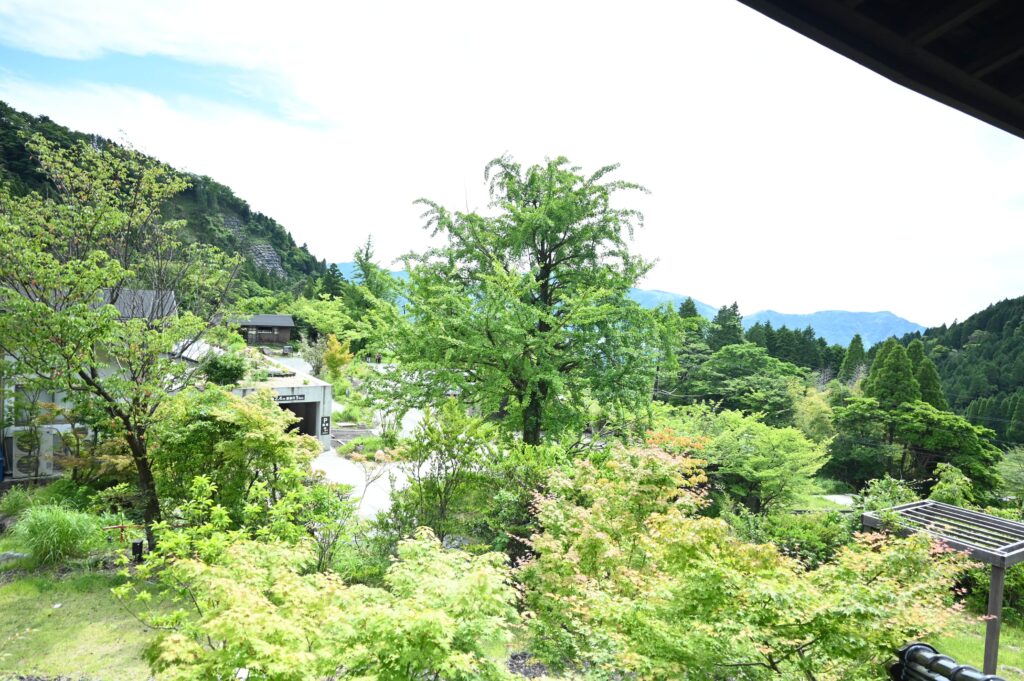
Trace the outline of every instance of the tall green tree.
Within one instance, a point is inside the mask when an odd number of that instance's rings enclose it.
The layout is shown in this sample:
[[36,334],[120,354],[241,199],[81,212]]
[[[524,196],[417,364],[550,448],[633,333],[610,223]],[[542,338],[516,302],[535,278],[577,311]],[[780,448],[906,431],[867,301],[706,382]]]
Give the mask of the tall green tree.
[[907,353],[915,373],[926,356],[924,344],[919,338],[916,338],[911,341],[907,347]]
[[695,303],[692,297],[688,297],[679,305],[678,314],[682,319],[700,316]]
[[739,311],[738,305],[735,301],[731,306],[722,306],[715,315],[708,330],[707,344],[712,351],[716,351],[728,345],[743,343],[744,337],[742,318]]
[[445,245],[405,259],[410,276],[405,316],[395,314],[378,343],[393,350],[401,365],[399,380],[387,379],[398,397],[427,404],[453,392],[485,414],[497,415],[506,428],[518,432],[526,444],[537,444],[549,437],[583,432],[591,402],[610,408],[642,409],[650,400],[659,344],[651,315],[629,299],[627,294],[650,265],[628,251],[627,240],[643,217],[635,210],[614,206],[612,199],[618,192],[643,189],[630,182],[608,179],[614,164],[587,175],[562,157],[525,168],[506,155],[486,165],[494,214],[456,213],[425,199],[427,227],[448,241]]
[[17,359],[20,370],[64,393],[81,412],[92,415],[89,425],[102,436],[119,440],[134,462],[144,503],[144,517],[151,546],[156,543],[151,527],[161,516],[149,449],[149,432],[158,419],[158,410],[169,394],[188,386],[199,375],[197,365],[183,360],[230,301],[238,262],[207,246],[183,244],[176,236],[182,224],[163,220],[159,207],[188,184],[171,169],[121,147],[98,149],[84,143],[71,149],[60,149],[39,137],[30,143],[54,189],[45,196],[35,193],[16,198],[0,190],[0,244],[0,348]]
[[866,364],[866,357],[862,339],[860,334],[855,334],[851,340],[844,357],[837,376],[838,380],[844,383],[849,383],[856,379],[862,369]]
[[940,410],[945,411],[950,408],[944,395],[938,373],[935,365],[929,357],[922,357],[916,371],[915,377],[921,393],[921,400],[935,407]]
[[873,364],[868,385],[865,389],[865,395],[877,399],[883,409],[891,409],[901,404],[919,400],[921,396],[920,389],[913,372],[913,366],[905,348],[894,339],[889,339]]

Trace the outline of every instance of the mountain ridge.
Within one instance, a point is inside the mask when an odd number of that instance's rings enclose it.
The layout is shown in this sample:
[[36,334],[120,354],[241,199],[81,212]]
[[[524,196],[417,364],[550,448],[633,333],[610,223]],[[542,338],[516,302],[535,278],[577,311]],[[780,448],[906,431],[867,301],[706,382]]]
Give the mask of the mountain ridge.
[[[810,325],[818,335],[831,344],[848,345],[853,336],[859,332],[867,348],[892,336],[899,338],[907,334],[925,331],[925,327],[900,317],[889,311],[863,312],[840,310],[823,310],[805,314],[783,313],[770,309],[756,312],[743,318],[744,327],[748,328],[759,322],[771,322],[773,327],[786,326],[791,329],[798,330]],[[688,296],[658,289],[646,289],[634,288],[630,290],[630,298],[645,308],[653,308],[667,303],[676,309]],[[719,308],[694,298],[698,312],[707,319],[713,318]],[[355,274],[355,262],[337,262],[338,270],[350,280]],[[403,269],[389,272],[395,277],[404,279],[408,275]]]

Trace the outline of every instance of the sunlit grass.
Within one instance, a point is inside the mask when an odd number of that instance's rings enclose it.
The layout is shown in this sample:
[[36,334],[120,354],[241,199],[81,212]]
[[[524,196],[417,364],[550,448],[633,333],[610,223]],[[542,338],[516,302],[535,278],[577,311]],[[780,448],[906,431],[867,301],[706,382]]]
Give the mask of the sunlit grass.
[[113,597],[109,590],[121,580],[111,573],[87,572],[60,578],[51,573],[26,576],[0,586],[0,679],[16,673],[94,679],[98,681],[143,681],[151,676],[142,657],[142,651],[154,634],[128,613]]
[[[963,632],[933,641],[927,641],[943,654],[948,655],[961,664],[968,664],[981,669],[983,663],[984,647],[985,623],[974,616],[968,616],[969,620]],[[1024,628],[1004,623],[1001,633],[998,674],[1010,681],[1024,681]]]

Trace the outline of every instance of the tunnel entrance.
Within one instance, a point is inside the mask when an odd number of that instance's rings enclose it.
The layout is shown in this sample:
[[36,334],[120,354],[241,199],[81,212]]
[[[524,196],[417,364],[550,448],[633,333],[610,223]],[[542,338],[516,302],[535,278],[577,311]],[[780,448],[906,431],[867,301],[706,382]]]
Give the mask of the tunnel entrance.
[[302,402],[294,403],[280,404],[282,408],[291,412],[302,420],[294,424],[289,429],[289,431],[297,431],[303,434],[315,437],[318,435],[317,426],[317,411],[318,403],[314,402]]

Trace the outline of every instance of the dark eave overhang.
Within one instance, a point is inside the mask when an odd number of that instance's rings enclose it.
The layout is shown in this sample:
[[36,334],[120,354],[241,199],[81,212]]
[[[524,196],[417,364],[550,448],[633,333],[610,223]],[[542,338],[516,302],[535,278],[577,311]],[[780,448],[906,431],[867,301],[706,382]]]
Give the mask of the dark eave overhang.
[[[739,0],[744,4],[815,41],[902,85],[1020,137],[1024,136],[1024,4],[1018,0],[933,0],[928,2],[861,0]],[[964,58],[957,56],[959,47]]]

